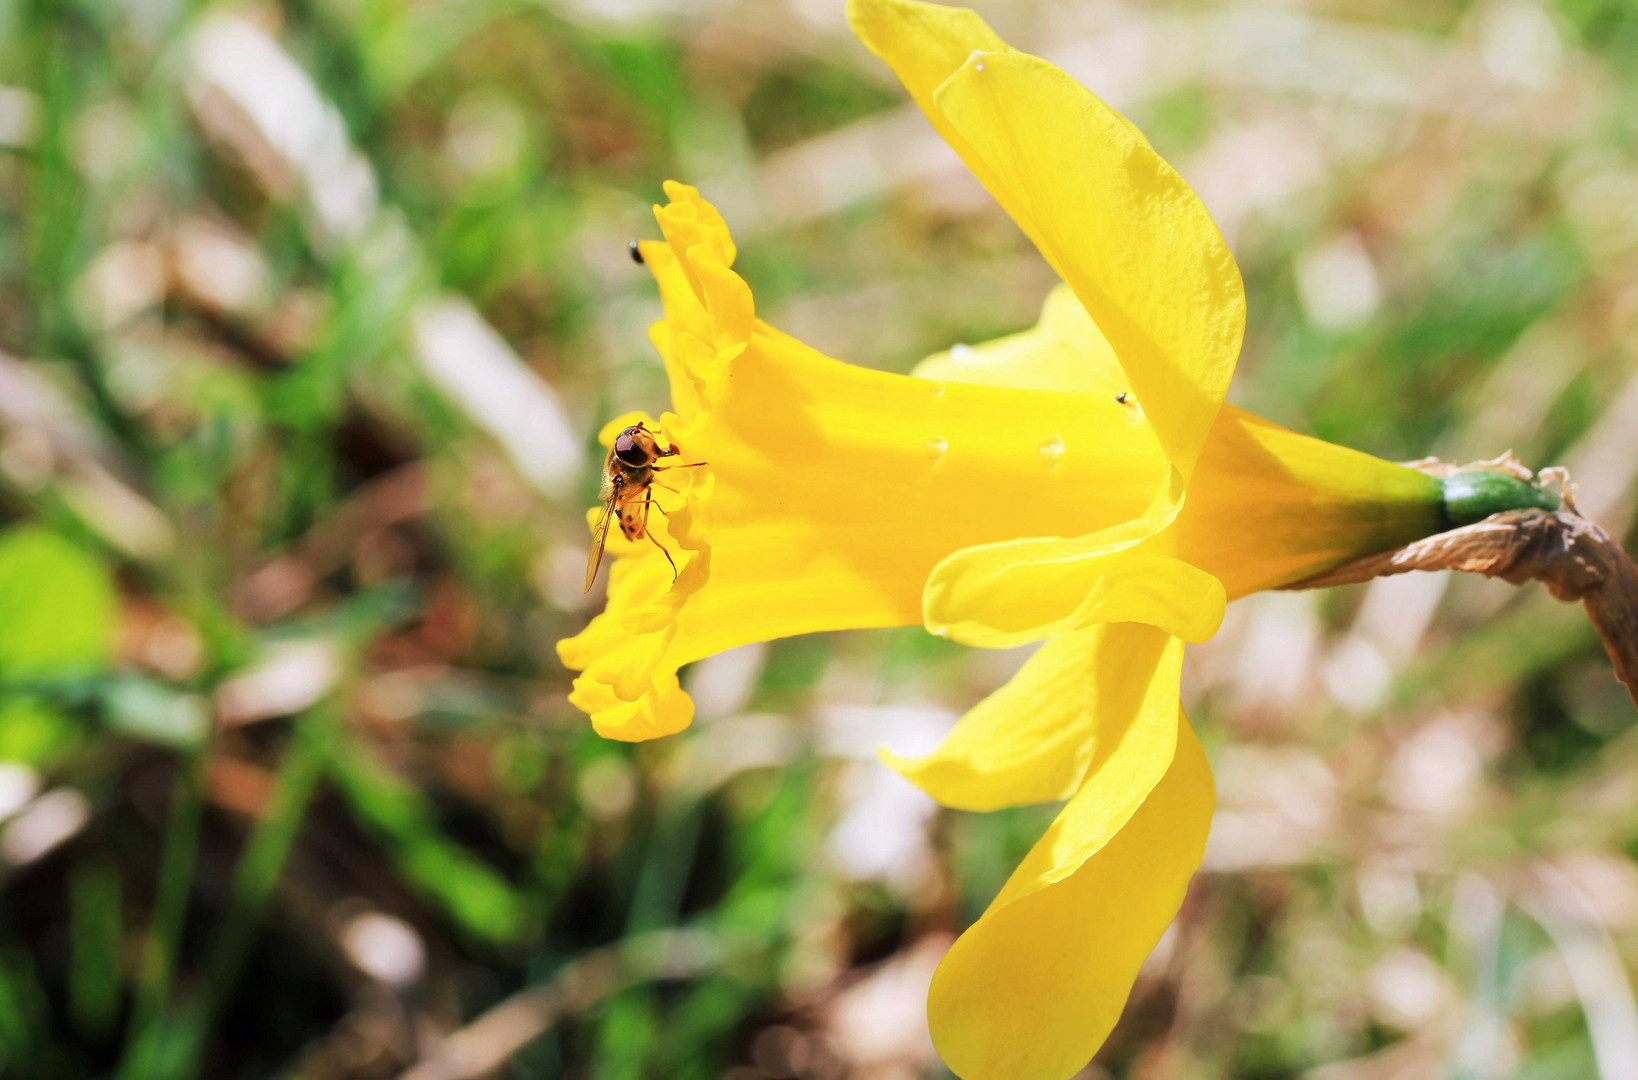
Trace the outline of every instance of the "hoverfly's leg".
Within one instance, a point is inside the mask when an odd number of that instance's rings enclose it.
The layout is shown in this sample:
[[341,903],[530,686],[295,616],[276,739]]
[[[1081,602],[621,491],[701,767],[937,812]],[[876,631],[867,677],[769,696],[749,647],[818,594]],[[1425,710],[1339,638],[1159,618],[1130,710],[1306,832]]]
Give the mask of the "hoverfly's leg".
[[699,467],[709,464],[708,462],[697,462],[682,465],[664,466],[652,466],[650,470],[654,472],[665,471],[669,471],[673,469],[685,469]]
[[[669,518],[669,514],[659,502],[650,497],[642,501],[634,501],[626,505],[641,505],[645,507],[651,506],[655,509],[661,512],[663,516]],[[646,524],[647,509],[645,509],[645,528]],[[666,488],[666,490],[674,491],[675,489]]]
[[677,580],[679,573],[678,569],[668,550],[661,542],[645,529],[645,534],[656,547],[660,550],[667,560],[673,570],[673,583]]

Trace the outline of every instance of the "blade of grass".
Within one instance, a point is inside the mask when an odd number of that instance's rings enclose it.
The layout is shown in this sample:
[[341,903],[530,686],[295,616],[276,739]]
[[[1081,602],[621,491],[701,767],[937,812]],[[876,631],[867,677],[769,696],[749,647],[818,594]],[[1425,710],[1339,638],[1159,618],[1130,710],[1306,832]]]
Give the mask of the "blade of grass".
[[196,860],[198,838],[204,805],[204,767],[211,741],[208,737],[198,750],[181,764],[173,790],[171,812],[163,847],[152,916],[142,946],[126,1049],[118,1076],[128,1080],[143,1080],[151,1074],[147,1065],[160,1038],[170,993]]
[[94,345],[72,308],[73,283],[87,258],[88,247],[85,184],[71,157],[75,125],[82,112],[85,89],[95,83],[89,72],[106,57],[100,54],[101,35],[71,5],[55,3],[23,5],[32,35],[29,52],[33,59],[32,83],[42,107],[28,184],[29,213],[26,218],[27,277],[36,333],[30,347],[36,354],[68,357],[78,371],[102,422],[118,435],[127,449],[140,454],[146,444],[109,392]]
[[49,1032],[49,1000],[30,959],[22,949],[0,945],[0,1076],[42,1076],[51,1074],[50,1062],[61,1056],[51,1042]]
[[97,859],[76,867],[70,886],[70,935],[71,955],[68,977],[69,1005],[75,1023],[82,1035],[99,1040],[112,1031],[118,1018],[121,989],[120,956],[123,935],[122,888],[120,873],[110,860]]
[[666,800],[662,805],[637,881],[627,919],[626,936],[661,929],[677,921],[697,852],[704,816],[703,802],[695,799],[686,801]]
[[360,825],[381,839],[401,875],[441,907],[467,932],[493,943],[513,942],[528,931],[532,914],[528,896],[482,860],[443,834],[433,802],[419,789],[383,766],[369,745],[353,740],[336,759],[335,783]]
[[328,766],[343,721],[340,707],[332,698],[299,716],[293,738],[279,771],[277,785],[267,807],[253,829],[237,867],[229,909],[210,946],[204,983],[183,1002],[161,1052],[153,1060],[153,1077],[181,1078],[195,1076],[206,1037],[221,1009],[234,994],[264,914]]

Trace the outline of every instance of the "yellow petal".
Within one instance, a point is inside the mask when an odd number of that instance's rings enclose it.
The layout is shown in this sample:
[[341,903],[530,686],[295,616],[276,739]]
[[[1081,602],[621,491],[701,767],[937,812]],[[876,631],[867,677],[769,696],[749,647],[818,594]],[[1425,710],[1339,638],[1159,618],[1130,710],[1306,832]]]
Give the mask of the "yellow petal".
[[1069,798],[1080,785],[1091,764],[1121,741],[1149,685],[1175,685],[1179,677],[1183,643],[1134,624],[1113,624],[1069,632],[1048,640],[1005,685],[967,713],[930,755],[912,761],[883,750],[882,759],[943,805],[960,809],[981,810]]
[[964,1080],[1063,1080],[1085,1065],[1119,1019],[1138,969],[1175,915],[1203,852],[1214,805],[1214,786],[1202,749],[1176,703],[1175,691],[1168,705],[1137,720],[1129,737],[1136,743],[1124,768],[1095,771],[1026,858],[983,917],[961,936],[939,966],[929,992],[928,1015],[934,1042],[948,1066]]
[[1028,330],[978,345],[962,345],[927,357],[910,372],[917,377],[975,384],[1049,390],[1070,390],[1109,396],[1126,395],[1134,410],[1134,419],[1139,417],[1129,383],[1106,339],[1067,286],[1059,284],[1049,293],[1037,324]]
[[940,133],[1075,291],[1110,342],[1144,408],[1150,411],[1167,454],[1188,477],[1238,356],[1245,308],[1239,273],[1217,229],[1195,194],[1129,122],[1058,68],[1009,47],[972,11],[904,0],[849,0],[849,19],[859,38],[891,67]]
[[1154,537],[1172,524],[1182,504],[1181,483],[1174,468],[1172,488],[1139,517],[1110,528],[1070,539],[1038,538],[1006,541],[963,549],[944,559],[930,574],[924,594],[923,617],[929,631],[978,647],[1007,648],[1101,622],[1144,622],[1190,641],[1204,641],[1217,631],[1226,601],[1223,587],[1214,577],[1153,548]]
[[701,408],[699,383],[682,364],[677,343],[678,336],[684,333],[701,340],[711,337],[709,317],[670,246],[664,242],[648,241],[640,245],[644,261],[656,279],[666,317],[650,326],[649,337],[665,365],[674,409],[684,418],[692,418]]
[[721,260],[720,254],[710,246],[701,244],[688,250],[688,261],[695,271],[704,293],[711,331],[711,342],[719,353],[737,348],[749,341],[754,330],[754,303],[750,287]]
[[[1010,52],[1010,47],[975,13],[968,9],[906,0],[848,0],[848,19],[856,35],[891,68],[938,132],[1037,246],[1042,245],[1042,230],[1029,211],[1005,185],[983,156],[935,105],[935,95],[940,86],[976,52]],[[1143,135],[1116,114],[1116,118],[1126,125],[1132,137],[1147,144]]]
[[1231,378],[1244,330],[1245,302],[1239,271],[1210,215],[1181,177],[1111,109],[1059,69],[1035,57],[1009,50],[974,54],[934,93],[934,105],[984,163],[994,191],[1032,223],[1032,238],[1075,293],[1112,346],[1172,463],[1188,478]]
[[[1140,549],[1100,553],[1075,550],[1073,541],[1018,541],[963,550],[942,563],[932,574],[924,600],[924,621],[935,632],[976,647],[1007,648],[1101,623],[1130,622],[1157,626],[1191,643],[1209,640],[1221,623],[1227,600],[1221,581],[1184,561]],[[940,622],[943,609],[959,613],[959,621]]]
[[[958,131],[951,127],[933,103],[933,97],[940,85],[976,51],[1001,51],[1010,49],[973,10],[910,0],[848,0],[847,15],[852,29],[865,45],[890,67],[938,131],[988,187],[983,160],[971,151]],[[1133,126],[1132,133],[1139,139],[1145,138]],[[1020,222],[1028,233],[1032,226]]]
[[660,676],[655,690],[630,700],[621,699],[607,685],[583,678],[576,680],[569,699],[571,703],[591,715],[594,729],[602,737],[622,741],[640,741],[677,733],[688,726],[693,716],[693,701],[681,688],[676,673],[672,670]]
[[714,206],[702,198],[696,188],[673,181],[665,181],[664,188],[669,201],[665,206],[655,206],[655,215],[675,258],[687,281],[703,303],[704,294],[688,256],[689,249],[702,245],[714,254],[716,261],[731,267],[737,252],[726,223]]
[[999,51],[1008,47],[977,14],[967,9],[901,0],[848,0],[847,15],[855,34],[892,69],[943,138],[993,192],[993,177],[986,174],[986,166],[934,105],[934,91],[976,51]]

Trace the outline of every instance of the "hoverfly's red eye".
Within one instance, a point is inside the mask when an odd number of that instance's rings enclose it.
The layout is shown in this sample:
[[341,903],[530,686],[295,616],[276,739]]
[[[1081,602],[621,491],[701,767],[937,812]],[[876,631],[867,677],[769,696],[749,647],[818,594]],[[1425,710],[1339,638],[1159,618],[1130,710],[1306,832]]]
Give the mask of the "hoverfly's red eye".
[[635,467],[640,467],[649,464],[649,453],[633,439],[630,434],[634,429],[629,429],[621,434],[614,443],[614,455],[625,464]]

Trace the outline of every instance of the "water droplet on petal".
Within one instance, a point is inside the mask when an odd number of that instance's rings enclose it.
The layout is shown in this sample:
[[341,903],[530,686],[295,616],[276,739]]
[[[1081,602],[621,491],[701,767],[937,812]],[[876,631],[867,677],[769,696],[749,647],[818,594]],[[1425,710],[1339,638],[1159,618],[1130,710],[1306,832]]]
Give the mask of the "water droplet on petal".
[[946,392],[946,384],[941,381],[932,383],[930,391],[931,397],[936,400],[942,398]]
[[1038,451],[1043,461],[1049,469],[1056,467],[1064,451],[1064,443],[1061,435],[1054,435],[1039,445]]
[[927,450],[930,458],[935,466],[942,460],[948,449],[948,440],[942,436],[936,436],[926,441]]

